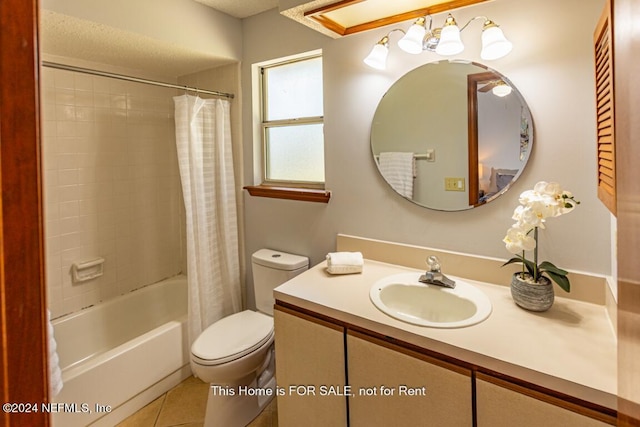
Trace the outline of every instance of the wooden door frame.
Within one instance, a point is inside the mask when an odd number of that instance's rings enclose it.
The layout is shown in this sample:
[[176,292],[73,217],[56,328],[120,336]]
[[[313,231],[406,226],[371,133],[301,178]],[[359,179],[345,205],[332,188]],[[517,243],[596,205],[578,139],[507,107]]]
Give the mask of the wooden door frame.
[[[49,402],[46,329],[46,306],[44,274],[43,231],[39,129],[39,59],[38,28],[39,0],[1,0],[0,5],[0,276],[0,328],[2,332],[2,370],[0,375],[2,402],[38,404]],[[49,426],[49,416],[39,407],[37,412],[25,413],[1,413],[2,426]]]
[[636,35],[640,27],[640,6],[636,0],[610,0],[613,5],[613,25],[615,113],[616,175],[617,239],[618,292],[618,426],[640,426],[640,401],[638,390],[640,382],[640,366],[637,350],[640,339],[640,265],[637,258],[640,246],[640,183],[640,170],[637,165],[640,154],[640,145],[637,140],[640,129],[640,86],[637,76],[640,71],[640,64],[637,57],[640,52],[640,41]]
[[467,75],[467,95],[468,117],[468,200],[469,206],[477,206],[481,204],[479,201],[479,178],[478,171],[479,167],[478,142],[478,97],[477,93],[479,84],[501,79],[501,76],[494,72],[490,71],[476,73]]

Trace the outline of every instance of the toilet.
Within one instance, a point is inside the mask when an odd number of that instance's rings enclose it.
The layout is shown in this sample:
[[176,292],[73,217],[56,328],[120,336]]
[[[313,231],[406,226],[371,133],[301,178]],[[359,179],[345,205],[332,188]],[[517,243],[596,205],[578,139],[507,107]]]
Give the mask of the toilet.
[[252,267],[255,299],[257,311],[247,310],[228,316],[212,324],[197,337],[191,348],[191,366],[193,373],[203,381],[211,384],[208,396],[204,426],[209,427],[220,426],[243,427],[253,420],[271,400],[275,395],[275,363],[273,313],[274,298],[273,293],[274,288],[308,269],[309,261],[307,257],[266,249],[260,249],[252,255]]

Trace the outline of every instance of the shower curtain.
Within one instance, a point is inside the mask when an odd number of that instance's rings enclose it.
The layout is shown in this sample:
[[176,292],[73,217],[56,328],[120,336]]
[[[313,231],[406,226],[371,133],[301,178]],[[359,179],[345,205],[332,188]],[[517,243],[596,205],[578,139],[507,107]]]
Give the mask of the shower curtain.
[[189,295],[189,343],[193,342],[207,326],[220,319],[241,309],[241,293],[235,189],[230,128],[230,104],[228,100],[207,99],[186,95],[174,97],[175,109],[176,139],[180,173],[186,214],[187,268]]

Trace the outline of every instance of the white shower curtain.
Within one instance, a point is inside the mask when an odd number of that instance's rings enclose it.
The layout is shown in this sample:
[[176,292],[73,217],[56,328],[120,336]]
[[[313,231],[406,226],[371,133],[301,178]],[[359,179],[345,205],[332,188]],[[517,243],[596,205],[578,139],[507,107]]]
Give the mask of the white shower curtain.
[[186,95],[174,97],[175,109],[176,139],[180,173],[186,212],[187,254],[189,298],[189,339],[191,344],[207,326],[220,319],[241,309],[241,294],[236,203],[230,128],[230,104],[228,100],[207,99]]

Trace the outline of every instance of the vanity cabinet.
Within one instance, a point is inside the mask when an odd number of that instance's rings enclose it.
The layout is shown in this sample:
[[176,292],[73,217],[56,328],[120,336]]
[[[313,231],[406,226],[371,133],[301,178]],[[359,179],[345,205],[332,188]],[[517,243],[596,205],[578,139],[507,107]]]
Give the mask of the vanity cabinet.
[[301,313],[296,313],[277,306],[274,312],[278,421],[279,427],[300,426],[310,427],[345,426],[347,417],[346,398],[336,393],[345,388],[344,328]]
[[349,427],[386,426],[432,426],[467,427],[473,425],[472,394],[472,380],[471,371],[403,348],[390,343],[349,330],[347,334],[347,369],[351,393],[349,400]]
[[276,305],[274,313],[275,331],[278,422],[280,427],[299,426],[359,427],[396,425],[400,426],[493,427],[591,427],[615,425],[616,415],[581,404],[580,400],[535,386],[528,388],[517,378],[498,377],[487,368],[455,359],[443,353],[440,357],[429,350],[400,342],[393,337],[346,322],[336,321],[326,316],[315,317],[314,312],[306,310],[299,311],[293,306]]
[[[559,399],[503,380],[479,373],[476,378],[476,399],[477,427],[510,427],[514,426],[525,427],[601,427],[611,424],[585,415],[588,409],[564,400]],[[599,417],[595,412],[590,415]],[[615,418],[608,421],[615,423]]]

